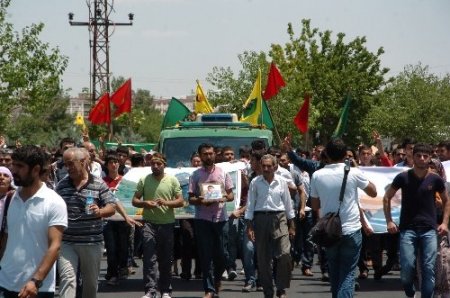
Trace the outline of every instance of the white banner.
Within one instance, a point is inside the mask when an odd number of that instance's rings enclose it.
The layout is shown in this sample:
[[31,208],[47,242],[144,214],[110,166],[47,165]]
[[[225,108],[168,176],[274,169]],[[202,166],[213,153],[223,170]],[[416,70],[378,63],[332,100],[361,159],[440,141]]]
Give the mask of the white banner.
[[[365,174],[369,181],[375,184],[377,191],[377,197],[373,198],[366,195],[362,190],[358,190],[361,206],[365,211],[366,216],[375,233],[383,233],[387,232],[386,226],[386,222],[383,209],[383,199],[385,192],[392,182],[395,176],[404,171],[409,169],[405,167],[360,167],[360,170]],[[392,217],[395,223],[399,224],[399,220],[401,205],[401,190],[399,190],[391,200],[391,209]]]
[[[143,177],[151,173],[151,167],[139,167],[137,168],[131,168],[124,176],[121,181],[115,194],[123,204],[128,214],[138,218],[141,214],[141,210],[132,206],[131,201],[135,192],[138,181]],[[184,208],[179,208],[175,209],[175,214],[177,218],[189,218],[194,216],[195,211],[194,206],[188,206],[188,197],[189,177],[197,168],[165,168],[165,173],[175,176],[179,181],[182,189],[183,197],[186,203]],[[233,191],[235,199],[232,203],[227,203],[226,206],[229,213],[239,206],[239,202],[241,187],[241,179],[240,170],[245,169],[245,164],[242,162],[229,163],[218,163],[217,165],[230,175],[234,186]]]

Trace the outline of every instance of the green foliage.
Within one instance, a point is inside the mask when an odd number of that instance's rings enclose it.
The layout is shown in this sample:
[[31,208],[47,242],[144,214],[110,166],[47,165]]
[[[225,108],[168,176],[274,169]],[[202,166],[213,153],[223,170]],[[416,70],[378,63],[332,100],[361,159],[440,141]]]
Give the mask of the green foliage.
[[346,43],[344,33],[339,33],[335,36],[328,30],[322,32],[315,28],[311,28],[310,20],[302,20],[300,36],[296,36],[293,26],[289,22],[287,32],[290,40],[283,46],[278,44],[272,44],[268,54],[262,53],[247,52],[238,56],[243,68],[235,79],[231,69],[215,67],[207,79],[219,92],[208,94],[214,105],[226,103],[230,105],[229,111],[240,112],[243,103],[251,91],[251,87],[256,77],[257,68],[261,67],[263,75],[263,85],[265,87],[269,63],[265,57],[269,56],[277,64],[287,84],[281,91],[278,96],[269,102],[275,123],[282,137],[290,133],[298,136],[299,132],[292,123],[293,119],[302,105],[305,91],[313,95],[310,107],[309,127],[311,132],[320,132],[322,143],[329,139],[337,125],[346,94],[350,93],[353,99],[350,109],[348,129],[345,139],[352,144],[370,138],[370,131],[360,130],[374,103],[374,96],[385,84],[384,76],[389,70],[381,67],[380,56],[384,53],[383,48],[379,48],[376,53],[370,52],[365,46],[366,41],[365,37],[358,37]]
[[372,110],[366,122],[366,129],[373,127],[377,127],[379,132],[386,136],[389,136],[400,143],[405,137],[413,137],[423,142],[436,143],[442,140],[450,139],[450,106],[449,102],[450,94],[450,75],[448,74],[441,78],[429,73],[428,67],[420,65],[408,66],[377,96],[378,104]]
[[46,143],[48,132],[55,128],[55,124],[67,118],[64,113],[58,109],[67,104],[63,98],[60,83],[60,77],[65,69],[68,61],[67,57],[62,56],[58,49],[53,49],[46,43],[39,40],[39,36],[44,28],[43,23],[33,24],[24,28],[20,33],[15,31],[11,23],[8,23],[6,19],[9,0],[3,0],[0,4],[0,124],[0,133],[5,133],[11,139],[20,138],[24,142]]
[[[248,52],[247,51],[237,56],[243,68],[237,75],[237,78],[234,78],[235,75],[231,68],[218,67],[214,67],[211,74],[210,72],[208,75],[207,81],[213,85],[217,91],[208,91],[208,99],[214,107],[219,106],[222,112],[236,113],[240,116],[242,112],[243,105],[250,94],[257,76],[259,65],[266,65],[266,54],[262,53]],[[267,75],[263,75],[264,79],[266,79]],[[264,73],[262,67],[262,73]]]

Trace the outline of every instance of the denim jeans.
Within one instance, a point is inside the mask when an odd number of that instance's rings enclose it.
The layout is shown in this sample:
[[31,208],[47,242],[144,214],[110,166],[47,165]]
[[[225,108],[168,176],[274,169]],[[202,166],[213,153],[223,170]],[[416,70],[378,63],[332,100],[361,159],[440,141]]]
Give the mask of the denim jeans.
[[295,220],[296,224],[296,234],[294,239],[294,243],[291,245],[292,251],[292,255],[295,262],[302,262],[302,270],[307,269],[311,269],[313,265],[314,249],[314,245],[309,234],[311,229],[313,226],[313,220],[312,211],[305,211],[305,219],[300,220],[297,216]]
[[128,263],[128,245],[129,241],[130,226],[124,221],[114,221],[108,220],[105,225],[103,233],[106,251],[107,261],[107,275],[110,277],[119,277],[119,270],[125,268],[126,270]]
[[236,270],[236,260],[239,255],[243,256],[241,258],[245,274],[245,284],[256,284],[255,265],[255,246],[253,242],[249,240],[246,231],[246,225],[243,218],[236,219],[229,219],[228,223],[228,251],[227,270]]
[[255,285],[256,284],[255,253],[255,243],[250,240],[244,228],[243,242],[242,246],[243,248],[242,255],[243,253],[242,261],[245,274],[245,284],[251,284]]
[[400,248],[401,280],[406,296],[413,297],[415,293],[414,280],[416,269],[416,263],[418,252],[420,252],[421,280],[422,280],[421,289],[421,297],[426,298],[433,297],[435,281],[435,264],[437,252],[437,237],[436,230],[432,229],[426,230],[416,230],[408,229],[400,231]]
[[224,242],[224,229],[227,222],[226,221],[220,222],[213,222],[200,219],[195,219],[194,222],[198,252],[202,269],[204,291],[216,293],[215,284],[221,282],[221,277],[225,269]]
[[355,271],[358,262],[362,241],[362,237],[361,230],[360,230],[348,235],[343,235],[340,241],[336,244],[330,247],[326,248],[326,256],[328,260],[330,281],[331,284],[332,298],[342,298],[353,297],[354,293]]

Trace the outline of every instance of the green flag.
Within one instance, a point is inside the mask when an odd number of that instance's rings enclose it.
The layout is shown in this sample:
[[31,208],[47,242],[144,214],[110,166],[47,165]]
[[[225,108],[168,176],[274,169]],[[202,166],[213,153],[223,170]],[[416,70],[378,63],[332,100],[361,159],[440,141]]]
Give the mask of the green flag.
[[349,109],[351,98],[348,94],[346,97],[346,100],[343,108],[341,114],[338,124],[333,134],[333,137],[342,137],[342,135],[346,132],[348,119],[349,113]]
[[269,129],[273,129],[274,127],[274,125],[272,117],[267,104],[266,101],[262,101],[263,105],[262,109],[263,119],[263,124]]
[[188,117],[191,112],[182,102],[177,99],[173,97],[170,102],[162,123],[162,129],[167,128],[165,127],[175,126],[178,122],[183,120]]

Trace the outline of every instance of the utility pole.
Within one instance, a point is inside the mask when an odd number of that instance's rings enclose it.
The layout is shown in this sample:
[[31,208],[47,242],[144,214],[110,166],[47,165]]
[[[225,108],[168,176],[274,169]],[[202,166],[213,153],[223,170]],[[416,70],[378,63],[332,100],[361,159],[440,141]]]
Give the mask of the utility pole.
[[[116,26],[129,26],[133,25],[134,13],[129,13],[128,15],[129,23],[122,23],[114,22],[109,19],[110,15],[113,10],[113,0],[87,0],[87,4],[89,9],[89,20],[86,22],[79,22],[73,21],[74,14],[69,12],[68,16],[70,25],[75,26],[87,26],[90,33],[90,38],[89,42],[91,55],[90,66],[91,71],[90,78],[92,101],[93,106],[103,92],[110,92],[110,80],[109,57],[109,39],[112,34]],[[110,31],[111,25],[113,29],[111,33]]]

